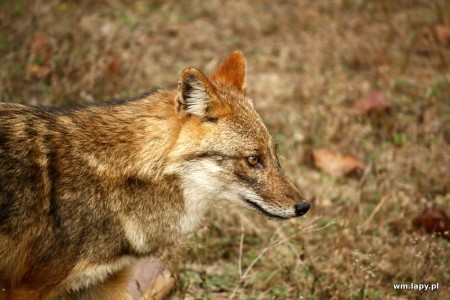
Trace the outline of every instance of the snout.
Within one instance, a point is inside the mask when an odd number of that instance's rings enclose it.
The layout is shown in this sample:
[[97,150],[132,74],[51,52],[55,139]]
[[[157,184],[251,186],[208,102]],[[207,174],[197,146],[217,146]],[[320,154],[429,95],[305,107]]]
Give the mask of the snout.
[[296,204],[295,203],[295,207],[294,205],[296,216],[301,216],[305,214],[309,211],[310,207],[310,206],[309,202],[305,201],[306,200],[302,200]]

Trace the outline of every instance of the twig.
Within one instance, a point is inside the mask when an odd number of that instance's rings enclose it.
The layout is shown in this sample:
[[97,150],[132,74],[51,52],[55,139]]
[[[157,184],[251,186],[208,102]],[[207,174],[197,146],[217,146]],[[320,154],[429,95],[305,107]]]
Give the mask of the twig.
[[375,215],[380,209],[385,202],[388,197],[383,197],[377,205],[370,216],[366,219],[362,226],[365,230]]
[[241,237],[240,241],[239,258],[238,265],[239,271],[239,275],[241,279],[242,277],[242,259],[243,245],[245,232],[244,234],[244,228],[241,222]]
[[244,235],[245,235],[243,223],[241,221],[241,235],[239,253],[238,269],[239,273],[239,282],[235,287],[233,290],[232,294],[230,295],[229,299],[233,299],[241,282],[242,282],[242,257],[243,249]]
[[401,72],[404,73],[408,67],[410,62],[410,59],[412,55],[414,49],[416,45],[419,40],[420,34],[417,32],[415,32],[409,44],[407,50],[406,48],[405,58],[400,68]]

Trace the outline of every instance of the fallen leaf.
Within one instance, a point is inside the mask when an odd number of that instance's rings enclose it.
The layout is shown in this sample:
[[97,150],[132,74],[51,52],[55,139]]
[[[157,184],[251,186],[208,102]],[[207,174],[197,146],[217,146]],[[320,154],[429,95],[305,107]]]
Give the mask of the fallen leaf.
[[438,25],[434,28],[435,30],[436,38],[441,45],[445,46],[450,44],[450,25]]
[[37,55],[41,55],[42,56],[47,57],[50,55],[51,49],[51,44],[47,36],[41,33],[36,33],[30,42],[29,47],[30,53]]
[[371,113],[381,113],[386,111],[391,108],[391,105],[386,98],[385,94],[380,91],[373,91],[368,94],[365,98],[356,103],[355,108],[358,113],[362,115],[367,115]]
[[422,30],[422,34],[428,39],[432,40],[433,39],[438,43],[443,46],[446,46],[450,44],[450,25],[438,25],[431,27],[427,27]]
[[138,300],[142,298],[145,292],[149,289],[160,273],[164,271],[165,268],[161,261],[155,258],[150,257],[141,261],[135,268],[133,276],[129,283],[128,287],[128,291],[134,300]]
[[314,164],[320,169],[324,172],[332,176],[339,177],[350,175],[355,173],[362,172],[366,167],[365,163],[360,159],[350,155],[345,155],[331,150],[325,149],[317,149],[313,151],[313,156]]
[[34,75],[39,78],[45,78],[49,76],[51,72],[51,69],[47,66],[41,66],[34,64],[30,65],[29,65],[27,69],[28,73]]
[[110,75],[118,76],[121,72],[122,62],[121,57],[118,55],[111,55],[112,59],[111,60],[107,66],[107,73]]
[[151,282],[147,290],[141,298],[143,300],[151,299],[156,300],[164,299],[170,292],[174,288],[175,280],[169,270],[165,269],[160,273],[159,273],[155,279]]
[[415,228],[419,229],[423,229],[429,233],[437,233],[450,240],[450,220],[446,213],[442,209],[436,208],[428,208],[423,211],[422,214],[413,219],[412,223]]

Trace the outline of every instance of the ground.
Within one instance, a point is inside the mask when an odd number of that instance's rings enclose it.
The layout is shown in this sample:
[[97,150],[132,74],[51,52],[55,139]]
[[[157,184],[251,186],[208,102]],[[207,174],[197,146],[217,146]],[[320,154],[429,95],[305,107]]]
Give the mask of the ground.
[[[171,296],[176,299],[445,299],[450,293],[450,242],[442,237],[417,231],[411,222],[427,208],[438,208],[450,214],[450,2],[443,0],[428,0],[246,1],[106,1],[4,1],[0,2],[0,101],[53,105],[64,105],[130,97],[155,87],[167,87],[175,84],[182,69],[191,65],[210,73],[218,61],[235,49],[243,50],[247,59],[247,92],[279,144],[282,166],[312,204],[310,212],[302,218],[283,222],[275,222],[241,208],[219,202],[210,212],[197,233],[189,237],[176,251],[165,255],[163,259],[176,277],[176,284]],[[347,177],[332,177],[314,165],[311,154],[321,147],[360,158],[366,166],[362,173]],[[358,110],[358,102],[376,90],[391,107],[380,112],[365,114]],[[440,283],[437,291],[394,290],[394,283]]]

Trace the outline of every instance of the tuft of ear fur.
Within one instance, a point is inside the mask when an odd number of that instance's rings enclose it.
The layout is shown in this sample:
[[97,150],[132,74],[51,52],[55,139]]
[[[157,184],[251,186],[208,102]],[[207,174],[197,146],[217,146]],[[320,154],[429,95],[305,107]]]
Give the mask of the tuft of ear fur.
[[186,113],[196,115],[202,117],[207,117],[206,115],[209,107],[212,103],[215,93],[214,87],[207,77],[195,68],[186,68],[181,75],[178,84],[178,89],[179,95],[178,97],[179,107],[185,111]]
[[246,65],[246,61],[244,56],[241,51],[233,51],[229,56],[225,58],[223,62],[218,66],[210,77],[213,81],[217,81],[229,86],[233,87],[242,92],[244,91],[245,85]]

